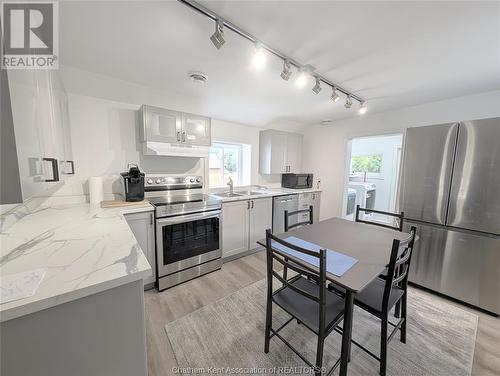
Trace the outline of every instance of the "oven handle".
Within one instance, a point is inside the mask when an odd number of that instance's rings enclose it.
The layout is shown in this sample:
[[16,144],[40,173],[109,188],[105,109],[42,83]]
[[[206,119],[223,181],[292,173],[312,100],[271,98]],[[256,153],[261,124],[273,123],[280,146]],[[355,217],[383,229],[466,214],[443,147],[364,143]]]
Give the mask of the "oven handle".
[[156,222],[158,225],[171,224],[182,223],[193,220],[202,219],[207,219],[215,217],[219,217],[222,211],[217,209],[216,211],[212,211],[201,213],[191,214],[157,219]]

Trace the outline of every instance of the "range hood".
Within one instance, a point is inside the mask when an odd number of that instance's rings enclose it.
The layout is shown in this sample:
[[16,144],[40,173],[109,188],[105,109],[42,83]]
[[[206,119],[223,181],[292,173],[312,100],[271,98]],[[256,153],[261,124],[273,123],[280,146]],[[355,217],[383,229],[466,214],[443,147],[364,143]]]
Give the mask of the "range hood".
[[183,145],[160,142],[148,141],[142,143],[144,155],[169,156],[187,157],[191,157],[208,158],[209,154],[209,147],[205,146],[199,146]]

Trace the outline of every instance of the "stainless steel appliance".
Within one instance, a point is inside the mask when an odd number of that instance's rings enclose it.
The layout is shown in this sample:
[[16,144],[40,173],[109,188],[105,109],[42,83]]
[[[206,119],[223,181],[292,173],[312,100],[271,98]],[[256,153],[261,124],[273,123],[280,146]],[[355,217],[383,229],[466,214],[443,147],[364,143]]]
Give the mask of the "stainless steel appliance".
[[410,274],[410,281],[494,313],[500,314],[500,118],[495,118],[424,127],[409,128],[406,133],[400,191],[400,210],[405,212],[406,226],[417,225],[419,240],[416,244]]
[[[298,210],[298,195],[296,194],[289,195],[279,196],[273,198],[273,221],[272,225],[274,234],[279,234],[284,232],[284,211],[288,210],[289,212]],[[296,216],[289,217],[289,224],[292,225],[298,222]]]
[[157,275],[157,287],[160,291],[180,283],[215,270],[220,269],[222,264],[221,235],[220,231],[221,201],[213,196],[202,194],[203,178],[199,176],[184,176],[146,175],[145,191],[149,202],[155,206],[155,216]]
[[282,174],[282,187],[286,188],[297,189],[305,189],[312,188],[313,178],[313,174],[302,174],[289,173],[285,174]]
[[348,188],[352,189],[356,191],[356,205],[360,205],[363,208],[371,209],[375,209],[376,193],[376,184],[372,183],[358,182],[354,182],[352,181],[348,183]]

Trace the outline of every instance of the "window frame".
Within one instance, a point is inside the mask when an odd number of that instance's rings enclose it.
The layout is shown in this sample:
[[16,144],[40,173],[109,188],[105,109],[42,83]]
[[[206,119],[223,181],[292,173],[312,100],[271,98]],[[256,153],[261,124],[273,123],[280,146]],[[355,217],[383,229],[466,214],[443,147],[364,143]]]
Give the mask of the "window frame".
[[[242,186],[241,184],[243,181],[243,150],[244,144],[240,143],[236,143],[221,141],[213,141],[210,147],[209,153],[211,153],[213,148],[217,148],[222,149],[222,163],[220,169],[220,178],[224,185],[218,186],[214,186],[216,187],[209,186],[209,188],[220,188],[225,187],[224,180],[225,182],[224,175],[224,169],[225,155],[224,150],[227,146],[227,148],[233,148],[238,149],[238,163],[237,168],[238,184],[235,184],[235,186]],[[210,162],[208,165],[209,180],[210,182]]]
[[381,178],[383,175],[383,162],[384,158],[383,154],[360,154],[352,156],[351,157],[350,163],[349,170],[350,168],[350,173],[357,175],[362,175],[366,173],[363,172],[354,172],[352,168],[352,162],[354,157],[367,157],[380,156],[381,158],[380,172],[366,172],[367,177],[374,178]]

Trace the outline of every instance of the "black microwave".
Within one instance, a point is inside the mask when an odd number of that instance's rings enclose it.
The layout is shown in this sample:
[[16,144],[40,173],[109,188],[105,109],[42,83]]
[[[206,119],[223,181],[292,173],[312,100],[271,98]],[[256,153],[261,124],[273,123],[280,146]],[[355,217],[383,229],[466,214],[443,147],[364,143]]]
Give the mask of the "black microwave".
[[303,189],[312,188],[313,180],[313,174],[299,174],[290,173],[286,174],[282,174],[282,187],[286,188],[299,189]]

